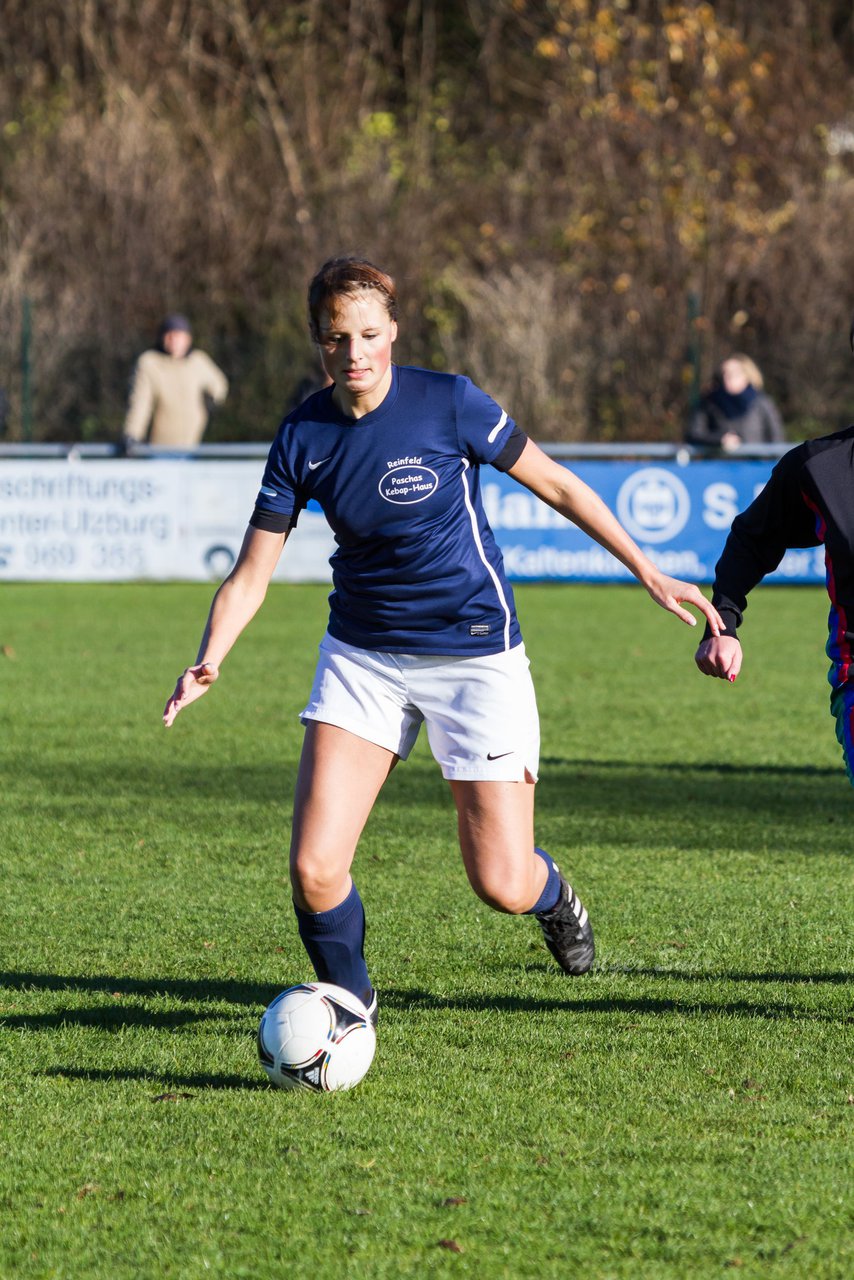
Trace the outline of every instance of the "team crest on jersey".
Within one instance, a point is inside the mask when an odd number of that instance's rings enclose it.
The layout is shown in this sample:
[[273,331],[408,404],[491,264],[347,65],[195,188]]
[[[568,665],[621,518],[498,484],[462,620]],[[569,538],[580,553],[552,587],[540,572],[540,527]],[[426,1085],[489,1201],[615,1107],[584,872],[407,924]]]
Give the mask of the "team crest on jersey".
[[438,489],[439,479],[435,471],[423,465],[419,456],[408,456],[387,462],[388,469],[381,479],[378,486],[380,495],[387,501],[398,504],[410,504],[420,502],[431,496]]

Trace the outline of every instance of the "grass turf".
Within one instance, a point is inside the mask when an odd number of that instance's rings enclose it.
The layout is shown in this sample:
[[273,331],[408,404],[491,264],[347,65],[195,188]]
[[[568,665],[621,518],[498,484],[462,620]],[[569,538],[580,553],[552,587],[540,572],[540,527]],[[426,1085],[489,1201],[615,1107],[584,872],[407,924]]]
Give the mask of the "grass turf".
[[68,1278],[354,1276],[649,1277],[776,1276],[847,1277],[854,1268],[851,1028],[851,798],[827,708],[821,592],[762,588],[748,612],[746,668],[734,688],[699,676],[690,659],[697,636],[653,607],[638,588],[526,587],[517,591],[544,727],[537,838],[559,858],[592,911],[600,958],[588,978],[566,980],[551,962],[531,921],[498,917],[470,894],[458,859],[450,797],[423,743],[389,782],[361,843],[355,871],[369,914],[369,960],[381,997],[380,1048],[368,1078],[353,1093],[320,1097],[272,1090],[255,1061],[254,1033],[263,1007],[282,987],[309,976],[290,911],[285,870],[289,808],[301,735],[297,719],[326,617],[324,588],[276,586],[211,693],[165,733],[158,716],[178,670],[193,656],[211,592],[206,587],[4,585],[0,618],[2,928],[0,932],[0,1276]]

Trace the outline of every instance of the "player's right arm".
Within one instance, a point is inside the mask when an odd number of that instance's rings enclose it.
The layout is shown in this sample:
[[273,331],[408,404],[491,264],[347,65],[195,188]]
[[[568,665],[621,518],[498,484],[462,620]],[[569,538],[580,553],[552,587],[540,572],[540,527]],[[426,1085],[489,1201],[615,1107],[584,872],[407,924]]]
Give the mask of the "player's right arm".
[[169,728],[180,711],[203,695],[219,676],[219,667],[239,636],[262,604],[271,578],[288,535],[249,526],[235,566],[215,594],[195,663],[180,676],[163,712],[164,725]]

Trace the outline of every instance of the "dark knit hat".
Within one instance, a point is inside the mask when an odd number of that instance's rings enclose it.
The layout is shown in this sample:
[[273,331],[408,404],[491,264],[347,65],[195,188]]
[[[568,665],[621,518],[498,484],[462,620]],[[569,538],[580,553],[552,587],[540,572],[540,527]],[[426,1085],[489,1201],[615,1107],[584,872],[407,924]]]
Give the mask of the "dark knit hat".
[[164,318],[159,327],[159,334],[161,338],[167,333],[174,331],[192,332],[192,327],[188,318],[183,313],[171,313]]

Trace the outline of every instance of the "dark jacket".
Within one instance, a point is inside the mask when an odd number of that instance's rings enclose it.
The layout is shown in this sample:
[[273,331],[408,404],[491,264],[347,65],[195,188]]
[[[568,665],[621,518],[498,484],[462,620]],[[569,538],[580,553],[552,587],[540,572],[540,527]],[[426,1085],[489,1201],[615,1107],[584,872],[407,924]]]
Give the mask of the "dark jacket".
[[720,447],[722,437],[728,433],[739,435],[742,444],[785,442],[785,434],[781,417],[775,403],[763,392],[756,392],[739,416],[728,416],[713,394],[704,396],[692,418],[685,442],[691,444]]

